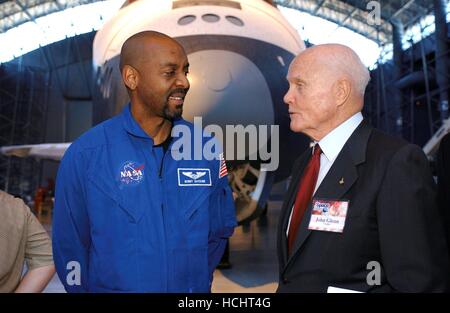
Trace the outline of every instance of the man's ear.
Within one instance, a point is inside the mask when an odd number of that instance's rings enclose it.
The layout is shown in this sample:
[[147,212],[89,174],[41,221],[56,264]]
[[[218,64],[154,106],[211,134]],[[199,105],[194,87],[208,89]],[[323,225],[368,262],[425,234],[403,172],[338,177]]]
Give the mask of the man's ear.
[[122,70],[122,78],[124,82],[128,89],[133,90],[135,90],[138,84],[138,75],[137,71],[133,67],[129,65],[125,65]]
[[347,78],[343,78],[336,81],[333,90],[334,88],[334,94],[336,101],[336,106],[340,106],[346,102],[350,96],[350,95],[352,91],[352,86],[351,82]]

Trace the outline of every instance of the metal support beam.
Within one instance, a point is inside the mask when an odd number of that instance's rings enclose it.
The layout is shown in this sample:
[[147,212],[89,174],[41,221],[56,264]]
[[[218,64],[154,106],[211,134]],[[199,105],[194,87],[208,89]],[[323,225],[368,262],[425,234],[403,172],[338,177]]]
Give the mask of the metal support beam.
[[[400,21],[394,20],[391,23],[393,27],[393,50],[394,70],[393,75],[394,81],[398,81],[401,78],[402,74],[403,48],[402,50],[403,26]],[[393,108],[395,125],[394,132],[396,135],[401,136],[402,134],[403,122],[401,106],[402,108],[402,95],[401,90],[397,86],[393,85]]]
[[449,85],[449,80],[448,75],[449,65],[448,61],[449,57],[449,48],[447,42],[448,33],[446,19],[446,1],[442,0],[434,0],[435,25],[436,47],[435,55],[436,61],[436,80],[438,84],[440,92],[439,108],[441,123],[448,118],[448,91],[445,90]]
[[415,1],[416,0],[410,0],[398,10],[390,17],[389,22],[395,21],[395,20],[402,12],[410,7]]
[[[9,137],[9,140],[10,144],[14,144],[14,140],[15,130],[17,125],[16,120],[18,113],[19,102],[20,88],[20,75],[17,75],[16,86],[16,93],[14,101],[14,106],[12,120],[12,125]],[[12,162],[12,157],[8,157],[6,172],[5,179],[5,184],[4,191],[7,192],[9,191],[10,181],[9,182],[11,172]],[[18,70],[19,73],[22,68],[21,63],[22,62],[19,62],[17,66]]]
[[314,14],[312,15],[315,15],[326,1],[327,0],[321,0],[316,7],[312,13]]
[[354,15],[358,10],[359,9],[355,8],[342,20],[341,25],[342,26],[344,26],[344,23],[350,18],[354,16]]
[[20,0],[15,0],[15,3],[20,7],[23,12],[29,19],[31,21],[35,22],[35,18],[28,12],[28,8],[23,4],[22,3]]
[[428,70],[428,66],[426,58],[424,46],[423,42],[423,38],[419,43],[421,55],[422,63],[422,68],[424,73],[425,83],[426,98],[427,106],[427,114],[428,118],[429,130],[430,137],[433,136],[434,132],[434,126],[432,114],[431,96],[430,92],[430,88]]

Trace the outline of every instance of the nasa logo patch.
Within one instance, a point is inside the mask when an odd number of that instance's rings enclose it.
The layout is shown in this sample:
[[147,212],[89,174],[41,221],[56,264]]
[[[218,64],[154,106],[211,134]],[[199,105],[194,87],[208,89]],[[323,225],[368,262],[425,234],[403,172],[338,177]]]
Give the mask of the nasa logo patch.
[[144,164],[141,164],[137,162],[131,161],[126,161],[121,167],[119,172],[119,180],[121,184],[127,186],[131,186],[139,184],[143,181],[144,177]]

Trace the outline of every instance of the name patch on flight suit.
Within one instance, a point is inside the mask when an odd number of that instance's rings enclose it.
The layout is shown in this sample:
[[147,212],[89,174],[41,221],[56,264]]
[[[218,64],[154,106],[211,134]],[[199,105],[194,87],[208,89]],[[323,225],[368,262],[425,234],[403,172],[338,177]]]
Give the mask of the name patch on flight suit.
[[210,169],[204,168],[177,168],[178,176],[178,186],[212,186],[211,179]]
[[349,201],[325,200],[313,199],[312,204],[312,208],[311,217],[308,229],[313,230],[336,232],[342,233],[345,225],[346,218]]

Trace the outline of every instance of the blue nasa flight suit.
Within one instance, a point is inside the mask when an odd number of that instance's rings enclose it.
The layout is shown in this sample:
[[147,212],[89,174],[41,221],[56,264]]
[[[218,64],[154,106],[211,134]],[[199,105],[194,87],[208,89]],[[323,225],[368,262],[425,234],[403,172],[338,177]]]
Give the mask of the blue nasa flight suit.
[[[162,147],[153,146],[153,141],[132,117],[129,104],[121,114],[98,125],[83,135],[70,146],[61,162],[57,179],[53,225],[53,247],[54,259],[58,275],[68,292],[210,292],[212,274],[223,253],[227,238],[232,235],[236,222],[233,198],[226,175],[220,172],[222,162],[218,159],[210,160],[175,160],[170,152],[177,140],[173,139],[166,153],[162,152]],[[184,125],[194,133],[194,125],[179,118],[173,125]],[[202,134],[202,146],[212,139]]]

